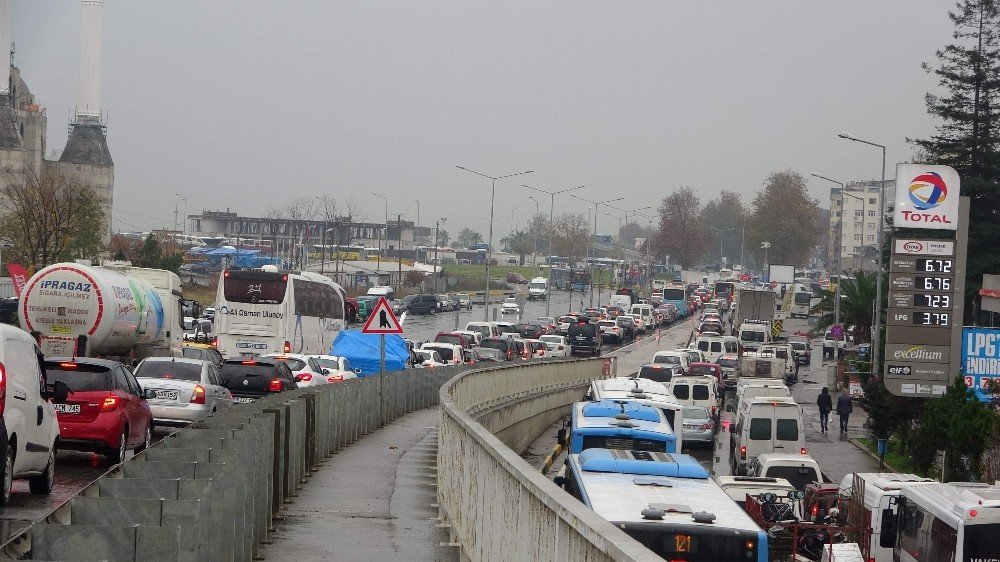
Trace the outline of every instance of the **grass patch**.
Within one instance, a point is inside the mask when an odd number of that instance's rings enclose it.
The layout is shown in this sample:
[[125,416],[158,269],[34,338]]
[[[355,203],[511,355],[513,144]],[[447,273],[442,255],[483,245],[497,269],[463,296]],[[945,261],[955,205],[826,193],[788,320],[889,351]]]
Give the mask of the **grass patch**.
[[[887,450],[884,458],[887,466],[891,465],[897,472],[916,474],[920,476],[935,478],[938,476],[936,468],[932,467],[929,474],[924,474],[917,470],[912,464],[910,459],[907,455],[900,453],[899,440],[891,437],[888,442]],[[869,451],[878,456],[876,440],[868,438],[861,438],[857,440]]]
[[191,299],[197,301],[202,307],[209,306],[215,303],[217,292],[217,282],[210,285],[187,284],[183,284],[182,291],[185,299]]

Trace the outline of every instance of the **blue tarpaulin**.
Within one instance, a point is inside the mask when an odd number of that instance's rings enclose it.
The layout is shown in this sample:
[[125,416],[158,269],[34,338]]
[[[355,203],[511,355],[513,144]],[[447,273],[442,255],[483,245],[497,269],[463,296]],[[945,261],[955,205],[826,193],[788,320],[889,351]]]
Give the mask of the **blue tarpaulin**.
[[[380,365],[379,335],[371,334],[365,334],[358,330],[343,330],[338,335],[333,344],[330,354],[346,358],[353,367],[361,370],[360,377],[378,374]],[[399,371],[404,369],[409,358],[408,348],[403,338],[398,335],[391,334],[385,336],[385,365],[386,371]]]

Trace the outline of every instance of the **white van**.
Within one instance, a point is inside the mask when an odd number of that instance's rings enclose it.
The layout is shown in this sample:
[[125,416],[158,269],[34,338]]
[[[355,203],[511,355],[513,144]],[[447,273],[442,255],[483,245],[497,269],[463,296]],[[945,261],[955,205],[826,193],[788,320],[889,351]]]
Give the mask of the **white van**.
[[660,351],[655,353],[653,358],[652,363],[660,363],[680,365],[682,369],[686,372],[690,361],[689,355],[685,352],[679,351]]
[[646,303],[647,304],[633,304],[629,310],[629,314],[636,314],[640,316],[648,329],[657,326],[654,307],[650,304]]
[[54,456],[59,437],[59,429],[53,404],[48,399],[64,403],[69,388],[62,382],[56,383],[53,391],[42,386],[44,370],[41,352],[35,340],[22,329],[0,323],[0,374],[0,397],[3,406],[2,415],[4,430],[1,450],[6,459],[0,496],[0,507],[9,504],[13,479],[28,478],[30,493],[48,495],[53,488],[55,465]]
[[763,345],[771,342],[771,323],[764,321],[745,320],[740,324],[738,336],[741,347],[745,350],[757,350]]
[[529,282],[528,289],[528,300],[544,300],[548,298],[549,290],[548,283],[548,279],[544,277],[535,277]]
[[380,296],[384,297],[388,300],[392,300],[394,297],[394,288],[390,286],[374,286],[367,289],[366,295],[371,296]]
[[716,388],[717,382],[714,377],[702,376],[681,376],[672,378],[669,384],[669,389],[671,393],[680,404],[685,405],[706,407],[712,414],[713,418],[718,415],[719,399]]
[[480,333],[483,339],[494,337],[499,337],[500,333],[499,330],[495,324],[491,322],[478,322],[474,321],[467,323],[465,330],[470,331],[475,331]]
[[693,346],[702,352],[708,362],[716,363],[721,356],[728,353],[735,353],[739,350],[727,351],[727,346],[725,340],[726,336],[704,335],[699,335],[696,339]]
[[735,400],[736,403],[735,408],[739,415],[744,414],[747,407],[754,399],[762,397],[775,397],[790,398],[790,391],[783,381],[776,379],[741,379],[737,385]]
[[746,413],[739,416],[736,425],[731,425],[731,462],[734,475],[746,475],[749,464],[761,453],[806,452],[802,416],[802,408],[790,397],[757,397],[746,406]]

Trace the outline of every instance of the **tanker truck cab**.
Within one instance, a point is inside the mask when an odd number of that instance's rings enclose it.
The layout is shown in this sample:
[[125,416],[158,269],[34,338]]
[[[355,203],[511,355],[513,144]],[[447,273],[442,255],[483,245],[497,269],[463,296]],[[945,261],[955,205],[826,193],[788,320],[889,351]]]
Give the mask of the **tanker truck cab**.
[[47,389],[40,349],[29,334],[13,326],[0,323],[0,408],[3,430],[0,434],[0,451],[4,456],[2,485],[0,489],[0,506],[6,506],[10,499],[13,479],[28,479],[31,494],[49,494],[53,486],[55,465],[54,456],[59,437],[59,429],[55,410],[50,398],[58,402],[65,401],[68,390],[62,382]]

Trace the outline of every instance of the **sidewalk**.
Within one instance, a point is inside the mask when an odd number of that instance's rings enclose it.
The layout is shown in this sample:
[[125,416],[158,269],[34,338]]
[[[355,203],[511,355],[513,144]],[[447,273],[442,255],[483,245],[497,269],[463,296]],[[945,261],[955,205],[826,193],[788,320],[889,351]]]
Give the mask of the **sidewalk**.
[[[867,416],[858,403],[854,401],[854,410],[849,419],[848,432],[844,434],[839,432],[839,418],[834,411],[830,416],[829,432],[824,434],[820,430],[819,414],[816,400],[823,386],[827,385],[827,369],[834,364],[831,360],[822,361],[822,346],[816,346],[818,339],[813,342],[813,366],[800,366],[799,383],[792,386],[791,391],[794,398],[803,408],[803,418],[806,431],[806,445],[809,450],[809,454],[817,460],[825,476],[834,482],[839,483],[845,475],[855,472],[889,472],[888,468],[879,470],[879,462],[857,448],[849,439],[867,437],[864,426]],[[839,394],[835,389],[830,388],[834,402]]]
[[285,517],[272,537],[274,544],[266,546],[265,554],[269,560],[305,562],[316,560],[360,561],[393,560],[422,561],[457,560],[458,549],[438,545],[449,540],[447,531],[436,526],[437,509],[430,505],[436,503],[436,477],[437,429],[440,413],[437,407],[411,413],[363,438],[329,458],[326,464],[303,484],[298,497],[280,513]]

